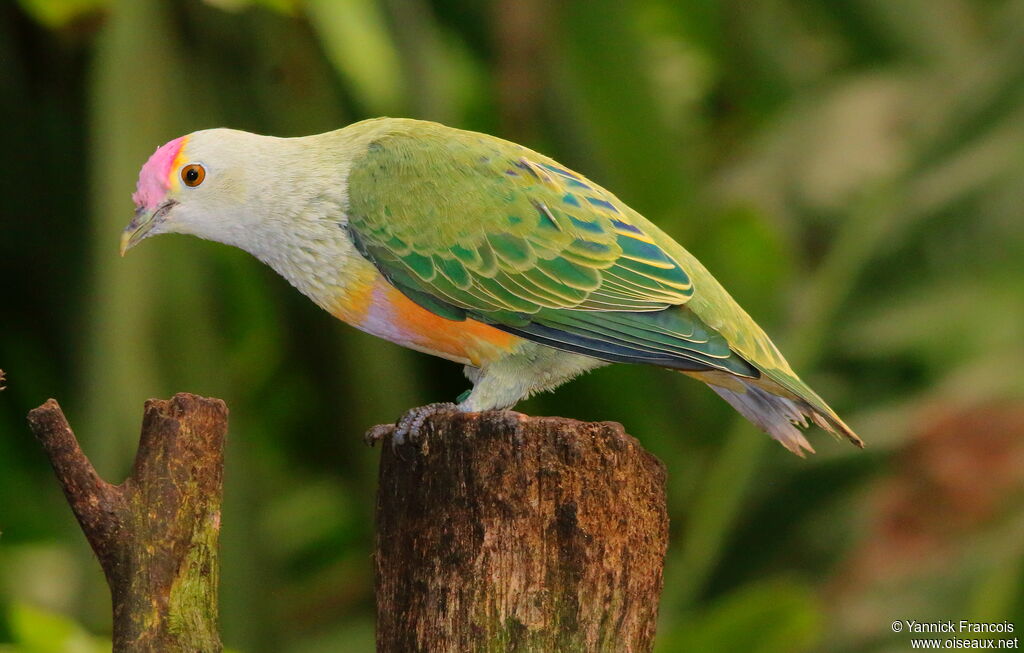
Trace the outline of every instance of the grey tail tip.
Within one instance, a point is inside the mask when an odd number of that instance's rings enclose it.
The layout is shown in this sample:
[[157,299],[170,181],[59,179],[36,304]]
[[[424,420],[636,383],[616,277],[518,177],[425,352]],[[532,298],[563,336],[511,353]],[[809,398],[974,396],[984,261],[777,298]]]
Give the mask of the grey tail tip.
[[805,458],[806,452],[815,453],[814,449],[801,431],[812,423],[840,438],[844,437],[857,447],[863,449],[865,444],[843,421],[833,414],[824,413],[804,401],[776,395],[749,382],[744,382],[744,391],[738,391],[716,385],[709,386],[746,418],[767,433],[794,454]]

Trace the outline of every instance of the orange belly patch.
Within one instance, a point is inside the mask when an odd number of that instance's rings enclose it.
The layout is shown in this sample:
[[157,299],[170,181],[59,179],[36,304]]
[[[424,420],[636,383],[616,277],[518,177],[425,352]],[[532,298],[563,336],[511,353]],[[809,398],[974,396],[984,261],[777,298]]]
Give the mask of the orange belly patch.
[[506,354],[522,342],[521,338],[474,320],[454,321],[439,316],[413,302],[382,278],[378,278],[371,288],[348,303],[359,306],[358,310],[334,311],[334,315],[362,330],[400,345],[460,362],[479,366]]
[[333,295],[332,301],[327,304],[320,303],[333,315],[340,320],[357,327],[366,317],[371,307],[375,286],[382,279],[379,273],[369,265],[361,268],[354,268],[349,271],[349,279],[344,291]]

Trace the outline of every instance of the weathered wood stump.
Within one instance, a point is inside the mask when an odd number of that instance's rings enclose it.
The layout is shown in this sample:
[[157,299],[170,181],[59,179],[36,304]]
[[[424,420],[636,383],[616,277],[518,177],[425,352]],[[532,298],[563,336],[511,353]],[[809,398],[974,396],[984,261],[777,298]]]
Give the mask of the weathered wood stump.
[[45,449],[67,499],[103,569],[113,597],[113,650],[118,653],[173,652],[205,653],[222,651],[218,629],[218,543],[222,496],[223,450],[227,424],[227,409],[223,401],[179,393],[170,400],[147,400],[139,447],[130,477],[120,485],[111,485],[99,477],[77,441],[57,402],[52,399],[29,413],[29,425]]
[[376,514],[376,550],[377,648],[381,653],[518,651],[523,652],[646,652],[652,650],[668,533],[664,466],[616,423],[583,423],[560,418],[532,418],[513,412],[437,415],[426,421],[426,446],[383,444]]

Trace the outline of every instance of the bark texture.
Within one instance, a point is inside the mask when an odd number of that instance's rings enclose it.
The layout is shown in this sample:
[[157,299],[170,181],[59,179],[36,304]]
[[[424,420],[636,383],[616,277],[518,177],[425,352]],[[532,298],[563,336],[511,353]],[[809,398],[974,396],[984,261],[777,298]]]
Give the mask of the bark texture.
[[395,447],[385,437],[380,465],[375,563],[378,620],[377,647],[379,652],[646,652],[652,649],[668,533],[664,466],[616,423],[583,423],[560,418],[534,418],[508,412],[435,415],[425,423],[426,440],[421,447],[406,444]]
[[169,400],[146,401],[140,444],[130,477],[120,485],[112,485],[100,478],[80,447],[57,402],[52,399],[29,413],[29,424],[48,455],[68,501],[102,567],[111,591],[113,608],[113,647],[115,652],[177,652],[202,653],[222,651],[218,628],[217,592],[219,571],[217,554],[222,496],[223,450],[227,426],[227,409],[223,401],[180,393]]

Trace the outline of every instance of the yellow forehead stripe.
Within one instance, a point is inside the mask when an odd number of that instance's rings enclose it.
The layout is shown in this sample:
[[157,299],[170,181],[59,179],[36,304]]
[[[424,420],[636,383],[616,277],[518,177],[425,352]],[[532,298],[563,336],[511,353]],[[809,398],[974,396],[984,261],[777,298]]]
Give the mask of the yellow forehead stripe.
[[181,182],[180,173],[180,169],[187,161],[185,154],[185,149],[188,143],[189,137],[184,135],[180,140],[180,145],[168,172],[168,177],[166,183],[168,189],[176,191],[180,189]]

